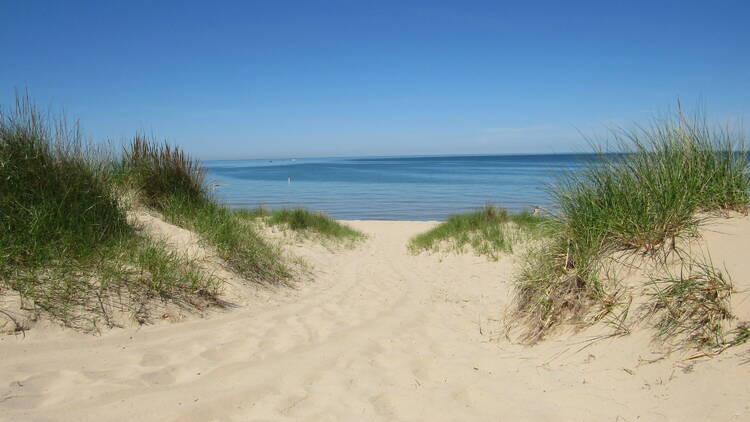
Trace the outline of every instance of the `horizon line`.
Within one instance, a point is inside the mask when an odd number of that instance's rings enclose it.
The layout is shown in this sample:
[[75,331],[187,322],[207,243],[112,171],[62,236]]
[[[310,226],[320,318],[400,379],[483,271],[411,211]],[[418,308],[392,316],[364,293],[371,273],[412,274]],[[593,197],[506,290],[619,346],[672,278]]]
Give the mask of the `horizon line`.
[[[278,157],[270,157],[238,158],[231,159],[227,158],[213,159],[198,159],[202,162],[211,161],[236,161],[259,160],[289,160],[302,159],[306,160],[311,159],[331,159],[335,158],[340,159],[385,158],[404,158],[455,157],[475,157],[498,156],[540,156],[563,155],[596,155],[600,152],[543,152],[541,153],[478,153],[464,154],[458,153],[436,154],[405,154],[383,155],[343,155],[321,156],[300,156]],[[618,152],[608,152],[607,154],[618,154]]]

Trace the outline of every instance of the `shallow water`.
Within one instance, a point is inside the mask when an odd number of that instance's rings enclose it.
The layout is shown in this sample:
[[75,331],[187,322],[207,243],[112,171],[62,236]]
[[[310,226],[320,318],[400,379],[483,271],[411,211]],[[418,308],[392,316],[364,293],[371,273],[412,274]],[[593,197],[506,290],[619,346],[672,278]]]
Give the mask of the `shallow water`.
[[266,160],[225,160],[203,162],[209,171],[209,178],[217,184],[216,195],[223,202],[234,208],[252,208],[262,205],[272,208],[301,206],[309,209],[323,211],[338,219],[420,220],[441,220],[453,213],[470,211],[487,203],[492,203],[514,210],[528,209],[534,205],[547,206],[550,200],[545,187],[565,171],[574,170],[595,158],[591,155],[573,154],[544,155],[511,155],[331,158]]

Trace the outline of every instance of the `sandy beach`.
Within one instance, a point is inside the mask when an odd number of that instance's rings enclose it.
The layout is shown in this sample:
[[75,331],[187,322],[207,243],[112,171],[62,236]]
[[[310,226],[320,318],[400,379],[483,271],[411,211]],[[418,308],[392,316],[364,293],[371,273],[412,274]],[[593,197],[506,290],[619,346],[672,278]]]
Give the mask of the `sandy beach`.
[[[651,341],[651,330],[644,326],[623,337],[606,337],[607,328],[600,324],[581,331],[559,330],[553,337],[531,347],[508,340],[502,321],[512,295],[511,281],[517,256],[505,254],[497,263],[471,254],[411,255],[405,247],[410,237],[436,225],[430,222],[350,221],[350,225],[367,234],[367,241],[351,249],[331,249],[309,242],[288,242],[286,249],[308,262],[313,277],[291,288],[249,288],[236,294],[237,307],[178,322],[106,331],[97,337],[51,326],[40,326],[22,334],[0,336],[0,421],[97,421],[402,420],[657,421],[750,420],[750,356],[748,345],[732,348],[715,357],[694,357],[689,349],[664,355]],[[750,217],[717,220],[703,229],[703,242],[716,265],[725,267],[734,280],[733,310],[740,320],[750,320],[750,262],[746,256],[750,238]],[[185,239],[177,228],[175,239]]]
[[750,129],[750,53],[750,1],[714,2],[501,2],[307,2],[63,1],[39,0],[2,2],[0,89],[0,422],[236,422],[265,421],[750,422]]

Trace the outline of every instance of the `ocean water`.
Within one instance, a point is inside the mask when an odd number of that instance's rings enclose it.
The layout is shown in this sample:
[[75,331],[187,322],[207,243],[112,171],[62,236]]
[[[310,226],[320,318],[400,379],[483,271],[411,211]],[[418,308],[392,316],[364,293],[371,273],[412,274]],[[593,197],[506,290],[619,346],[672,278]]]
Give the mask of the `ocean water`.
[[254,208],[262,205],[272,209],[283,207],[302,207],[325,212],[337,219],[421,220],[443,220],[450,214],[471,211],[489,202],[515,211],[530,208],[535,205],[548,206],[550,198],[545,188],[561,173],[575,169],[594,159],[592,155],[570,154],[510,155],[381,157],[204,161],[210,180],[216,184],[215,193],[219,200],[234,208]]

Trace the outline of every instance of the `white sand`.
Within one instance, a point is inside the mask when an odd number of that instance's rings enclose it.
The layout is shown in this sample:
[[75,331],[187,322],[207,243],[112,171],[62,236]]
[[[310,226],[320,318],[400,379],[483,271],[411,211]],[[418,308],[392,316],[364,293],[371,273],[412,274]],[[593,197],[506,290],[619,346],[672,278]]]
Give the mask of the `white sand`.
[[[596,327],[574,334],[562,333],[533,347],[512,344],[502,336],[501,315],[510,300],[513,257],[490,262],[478,256],[411,256],[406,250],[407,239],[435,224],[416,222],[349,222],[370,236],[366,243],[354,249],[333,252],[307,244],[291,247],[313,265],[315,282],[302,282],[297,289],[245,295],[244,306],[202,319],[128,329],[114,329],[96,337],[56,328],[34,328],[22,336],[0,336],[0,421],[196,421],[311,420],[369,421],[374,420],[519,421],[684,421],[750,421],[750,355],[747,345],[733,348],[716,357],[683,361],[688,351],[665,356],[650,352],[651,330],[639,329],[629,336],[592,342],[588,340],[605,329]],[[725,264],[740,292],[734,295],[735,313],[750,320],[750,217],[714,223],[705,237],[716,266]]]

